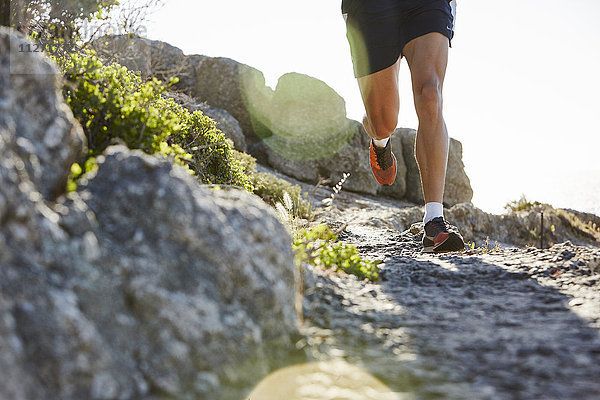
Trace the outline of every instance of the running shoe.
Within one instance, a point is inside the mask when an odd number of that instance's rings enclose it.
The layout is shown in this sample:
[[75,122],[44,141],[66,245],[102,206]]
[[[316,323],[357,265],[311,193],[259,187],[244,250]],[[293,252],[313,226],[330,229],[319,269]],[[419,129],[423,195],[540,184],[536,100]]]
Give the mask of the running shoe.
[[396,177],[397,163],[396,159],[391,150],[391,140],[389,140],[385,147],[381,148],[374,144],[373,140],[371,140],[370,149],[370,164],[372,172],[375,178],[380,185],[392,185]]
[[424,229],[423,242],[423,252],[432,253],[462,251],[464,250],[464,241],[459,232],[449,227],[443,217],[437,217],[426,223]]

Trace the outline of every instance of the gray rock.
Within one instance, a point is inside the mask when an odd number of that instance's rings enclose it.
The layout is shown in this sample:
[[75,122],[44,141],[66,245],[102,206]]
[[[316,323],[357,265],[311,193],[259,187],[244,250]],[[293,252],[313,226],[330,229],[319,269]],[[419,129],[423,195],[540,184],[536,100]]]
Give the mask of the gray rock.
[[350,140],[349,122],[346,118],[345,102],[335,91],[323,82],[319,80],[306,75],[295,73],[288,73],[279,78],[276,88],[265,112],[268,116],[265,122],[272,134],[264,139],[270,151],[277,153],[283,158],[298,161],[323,159],[333,156]]
[[[133,359],[137,353],[145,362],[142,371],[149,385],[178,398],[192,394],[216,399],[225,387],[245,389],[266,372],[282,350],[292,348],[289,334],[295,330],[294,291],[294,267],[290,246],[290,237],[274,215],[259,199],[244,192],[210,193],[198,187],[192,177],[166,163],[139,154],[131,155],[121,149],[111,149],[97,174],[84,189],[83,197],[90,197],[88,204],[98,221],[102,264],[111,266],[105,272],[106,279],[86,289],[86,297],[96,310],[98,300],[114,281],[109,272],[113,270],[128,278],[120,281],[120,297],[128,299],[132,314],[124,314],[134,321],[138,334],[117,350],[130,353]],[[107,304],[108,309],[97,313],[98,323],[103,324],[105,316],[119,312],[122,308]],[[117,331],[110,341],[124,340],[125,335]],[[200,389],[186,389],[186,382],[196,382]]]
[[[450,142],[447,172],[445,184],[444,202],[445,206],[449,207],[459,203],[470,202],[473,196],[473,191],[470,185],[470,181],[464,169],[464,165],[462,161],[462,144],[458,141],[451,138]],[[407,185],[406,198],[411,201],[421,205],[424,202],[420,178],[420,174],[414,153],[416,135],[416,131],[412,129],[401,128],[396,130],[396,134],[400,135],[402,139],[403,153],[407,171],[406,179]]]
[[178,77],[182,85],[186,85],[193,73],[184,54],[180,49],[162,41],[151,40],[133,35],[113,35],[101,37],[92,42],[92,46],[104,60],[117,62],[133,71],[139,72],[144,79],[155,77],[168,82],[172,77]]
[[193,87],[184,88],[192,96],[205,102],[214,107],[225,109],[239,122],[249,144],[253,144],[272,134],[268,126],[268,108],[273,94],[271,89],[266,86],[263,74],[258,70],[228,58],[214,58],[202,56],[190,56],[187,61],[194,69],[195,78]]
[[20,34],[9,34],[8,30],[3,28],[0,32],[1,37],[0,46],[0,98],[0,129],[7,132],[3,135],[16,146],[12,149],[20,155],[24,168],[32,182],[46,199],[54,199],[64,192],[70,166],[82,155],[84,135],[80,126],[74,119],[70,109],[63,102],[59,90],[61,83],[58,70],[48,59],[39,57],[35,53],[19,51],[19,46],[32,43]]
[[[23,135],[29,128],[13,121],[26,120],[27,112],[15,106],[0,115],[0,334],[0,399],[47,399],[240,399],[270,370],[290,361],[291,352],[295,350],[292,337],[296,332],[296,272],[288,233],[268,206],[247,192],[210,192],[178,166],[122,147],[111,147],[100,160],[97,173],[82,180],[79,191],[57,200],[45,200],[40,193],[52,179],[56,183],[68,175],[68,162],[55,163],[22,149]],[[23,105],[31,94],[27,86],[17,86],[8,74],[8,52],[0,52],[0,104]],[[45,89],[57,79],[51,74],[27,76],[30,85],[51,92],[34,108],[41,116],[57,114],[64,107],[56,90]],[[76,153],[81,150],[81,140],[69,140],[73,127],[65,124],[57,135],[66,139],[55,149],[41,135],[39,146]],[[6,46],[13,34],[0,30],[0,46]],[[43,66],[52,64],[33,54],[29,61]],[[22,91],[11,91],[12,87],[23,87]]]
[[[16,381],[24,384],[0,382],[5,393],[24,398],[96,399],[187,398],[238,399],[273,368],[288,361],[293,344],[290,336],[296,331],[295,296],[295,272],[288,233],[268,207],[257,198],[244,192],[212,193],[199,187],[193,178],[166,162],[121,148],[110,147],[96,175],[63,205],[59,205],[64,215],[59,220],[43,217],[30,205],[31,220],[18,225],[28,239],[19,244],[13,225],[2,225],[2,242],[10,243],[8,264],[3,264],[2,294],[0,302],[9,304],[0,310],[14,310],[14,324],[6,311],[0,317],[10,329],[0,325],[1,338],[12,346],[0,356],[0,365],[11,363],[11,377],[23,373]],[[28,388],[27,382],[45,382],[41,393]],[[29,233],[32,229],[41,230],[42,236]],[[78,231],[86,231],[82,236],[69,236]],[[44,247],[61,256],[52,257]]]
[[223,132],[227,138],[231,139],[236,149],[245,153],[248,149],[245,137],[239,123],[230,113],[223,109],[217,108],[205,104],[201,105],[202,113],[215,121],[217,128]]
[[588,224],[574,213],[560,209],[554,209],[549,206],[542,208],[526,210],[497,215],[484,212],[470,203],[460,203],[445,211],[445,216],[449,221],[458,226],[466,241],[485,242],[486,238],[503,243],[518,245],[540,246],[541,218],[540,210],[544,212],[544,240],[545,248],[557,243],[570,240],[577,244],[586,245],[600,243],[600,231]]

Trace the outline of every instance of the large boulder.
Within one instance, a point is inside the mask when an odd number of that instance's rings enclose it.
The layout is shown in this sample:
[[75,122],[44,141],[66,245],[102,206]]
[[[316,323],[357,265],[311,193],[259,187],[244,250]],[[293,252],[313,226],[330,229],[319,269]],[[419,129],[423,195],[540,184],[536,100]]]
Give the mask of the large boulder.
[[276,153],[285,159],[302,161],[309,160],[318,160],[334,156],[349,141],[354,131],[346,117],[345,101],[330,87],[320,80],[306,75],[295,73],[289,73],[280,77],[270,102],[266,104],[266,108],[262,113],[268,116],[265,122],[271,134],[264,138],[269,153]]
[[[56,200],[46,200],[40,193],[47,183],[38,178],[45,173],[57,182],[65,180],[70,170],[67,162],[56,163],[41,156],[31,163],[33,152],[22,152],[23,127],[13,121],[24,119],[32,106],[43,115],[55,115],[62,110],[67,121],[61,128],[60,137],[69,138],[78,128],[54,89],[51,99],[34,106],[8,90],[20,80],[9,74],[9,57],[0,56],[0,104],[13,104],[9,112],[0,114],[0,340],[0,399],[39,399],[240,399],[270,370],[289,361],[290,351],[295,349],[291,335],[296,334],[295,270],[288,233],[268,206],[252,195],[239,191],[213,193],[201,187],[193,177],[169,162],[120,147],[111,147],[99,161],[98,173],[83,180],[78,191]],[[57,79],[51,74],[28,75],[32,87],[44,87]],[[26,39],[0,29],[0,45],[13,52],[10,41]],[[77,154],[81,149],[81,140],[66,140],[58,147]],[[41,72],[52,64],[37,55],[26,60]],[[39,138],[43,147],[47,133]]]
[[[466,174],[462,160],[462,144],[457,140],[450,138],[449,152],[445,184],[444,205],[449,207],[459,203],[467,202],[471,202],[473,195],[473,191],[471,187],[469,178]],[[396,134],[402,138],[402,148],[407,170],[406,180],[407,184],[406,198],[410,201],[422,205],[424,201],[419,169],[414,153],[416,138],[416,131],[412,129],[401,128],[396,130]]]
[[[285,357],[283,350],[292,348],[290,333],[295,330],[294,291],[295,281],[289,234],[261,200],[242,191],[214,194],[200,188],[194,179],[183,171],[157,159],[119,149],[112,149],[97,174],[83,189],[82,195],[98,223],[98,239],[101,246],[96,264],[98,278],[88,276],[80,293],[80,304],[91,312],[87,315],[102,327],[109,323],[112,315],[119,313],[126,315],[129,322],[101,333],[106,341],[114,344],[110,352],[127,357],[128,364],[137,357],[144,361],[134,369],[124,369],[125,375],[133,376],[136,369],[142,372],[150,386],[176,398],[218,398],[224,391],[243,391]],[[124,299],[122,303],[100,301],[109,292],[112,298]],[[114,366],[123,368],[123,362]]]
[[264,76],[260,71],[231,59],[219,57],[215,58],[195,55],[188,57],[188,62],[194,70],[194,82],[192,87],[182,88],[191,96],[207,103],[211,106],[227,110],[240,124],[252,152],[253,146],[263,138],[271,135],[271,131],[267,126],[269,117],[268,111],[273,93],[271,89],[266,86]]
[[144,79],[155,77],[168,82],[172,77],[178,77],[180,81],[179,85],[183,87],[188,86],[193,80],[193,70],[187,62],[187,58],[181,49],[161,41],[151,40],[134,35],[113,35],[101,37],[93,41],[91,45],[104,60],[117,62],[133,71],[139,72]]
[[20,156],[23,166],[32,182],[46,199],[53,199],[64,192],[68,174],[64,173],[82,153],[84,140],[83,132],[79,124],[74,122],[70,109],[64,104],[59,89],[61,85],[61,77],[57,69],[48,59],[39,57],[36,53],[20,51],[20,46],[30,44],[23,36],[10,35],[6,29],[2,29],[0,44],[0,99],[0,128],[4,131],[5,139],[11,138],[16,146],[15,150]]
[[[371,194],[381,192],[400,198],[405,194],[405,169],[400,150],[397,182],[390,188],[383,188],[374,180],[370,171],[368,154],[369,140],[360,123],[346,118],[345,102],[336,92],[322,81],[302,74],[291,73],[282,76],[279,80],[268,109],[265,113],[269,116],[267,124],[272,134],[263,140],[269,165],[280,172],[300,180],[315,183],[322,179],[328,180],[333,185],[340,181],[346,172],[351,176],[343,186],[347,190]],[[394,143],[400,149],[400,141],[394,137]]]

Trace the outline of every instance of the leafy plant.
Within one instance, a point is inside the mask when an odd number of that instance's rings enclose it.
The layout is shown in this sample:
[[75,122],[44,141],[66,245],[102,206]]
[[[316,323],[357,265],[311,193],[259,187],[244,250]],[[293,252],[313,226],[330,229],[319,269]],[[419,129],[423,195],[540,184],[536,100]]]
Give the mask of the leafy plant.
[[476,246],[475,242],[471,242],[466,245],[472,250],[480,252],[486,254],[490,253],[499,252],[502,250],[500,246],[496,240],[495,243],[493,247],[491,247],[490,238],[486,236],[486,239],[484,243],[480,246]]
[[320,225],[309,230],[304,229],[300,231],[296,237],[292,246],[298,263],[305,262],[328,269],[337,270],[341,270],[349,274],[355,275],[361,279],[367,279],[371,281],[376,281],[380,279],[378,265],[382,262],[378,260],[372,261],[363,259],[358,252],[355,246],[337,242],[337,235],[329,228],[325,225]]
[[63,90],[63,94],[74,115],[82,125],[87,138],[89,151],[85,159],[79,162],[80,168],[85,171],[86,160],[102,153],[111,144],[122,143],[133,149],[139,149],[149,154],[159,154],[170,157],[175,163],[185,166],[205,184],[220,184],[238,186],[249,190],[253,189],[250,179],[245,173],[243,165],[222,133],[216,129],[214,121],[199,111],[190,112],[172,100],[162,96],[169,85],[155,79],[143,83],[140,76],[117,64],[103,65],[93,52],[82,54],[71,54],[55,58],[64,73],[66,80]]
[[536,207],[544,207],[542,208],[550,207],[550,205],[536,201],[529,201],[523,194],[519,200],[512,201],[506,204],[504,208],[508,211],[514,211],[512,212],[523,211],[527,211],[531,210]]
[[51,54],[65,54],[82,45],[81,38],[86,35],[86,30],[90,33],[96,29],[84,29],[92,21],[104,21],[108,12],[118,4],[118,0],[35,0],[31,1],[15,0],[3,0],[0,4],[0,25],[8,26],[18,30],[36,42],[39,47],[35,48]]
[[77,190],[77,181],[83,174],[96,171],[98,169],[98,165],[95,157],[90,157],[83,163],[83,167],[78,163],[74,163],[71,167],[71,173],[67,183],[67,192],[72,192]]
[[254,172],[250,174],[254,188],[254,193],[261,197],[264,201],[274,206],[283,201],[285,196],[289,197],[289,205],[291,202],[291,208],[288,209],[290,215],[299,218],[310,219],[312,212],[312,208],[311,203],[303,198],[300,186],[292,184],[283,179],[281,179],[272,174],[265,172]]
[[290,227],[292,235],[296,235],[298,228],[298,216],[294,214],[294,205],[291,197],[288,192],[285,192],[281,201],[275,203],[275,208],[278,213],[279,217],[282,222]]
[[102,17],[102,13],[110,10],[114,5],[118,4],[118,0],[36,0],[34,1],[11,1],[9,9],[5,10],[3,5],[2,7],[4,12],[9,12],[9,20],[3,22],[8,22],[7,26],[18,28],[23,31],[30,31],[35,30],[41,26],[63,32],[60,36],[71,35],[76,33],[83,21],[95,18]]

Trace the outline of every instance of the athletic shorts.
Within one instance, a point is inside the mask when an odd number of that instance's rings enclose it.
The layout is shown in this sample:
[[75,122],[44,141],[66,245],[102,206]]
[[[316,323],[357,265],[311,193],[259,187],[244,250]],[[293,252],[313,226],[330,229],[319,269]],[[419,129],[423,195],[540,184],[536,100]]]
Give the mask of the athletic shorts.
[[449,44],[453,36],[455,13],[455,1],[445,0],[342,0],[342,12],[346,22],[348,40],[350,45],[355,77],[362,77],[384,69],[396,63],[399,57],[404,56],[403,49],[408,42],[416,38],[432,32],[439,32],[448,38]]

